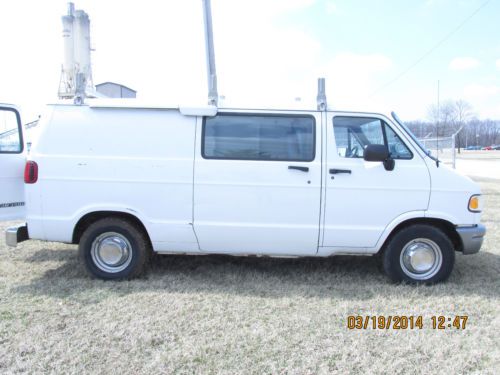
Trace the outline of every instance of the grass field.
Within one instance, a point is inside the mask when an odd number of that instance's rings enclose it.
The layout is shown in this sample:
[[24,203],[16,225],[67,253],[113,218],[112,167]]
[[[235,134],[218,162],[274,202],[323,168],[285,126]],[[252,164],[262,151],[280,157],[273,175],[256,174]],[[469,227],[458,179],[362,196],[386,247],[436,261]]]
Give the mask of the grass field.
[[[488,232],[481,253],[469,256],[458,254],[455,268],[448,283],[427,287],[393,285],[379,271],[375,259],[367,257],[339,257],[327,259],[292,259],[239,258],[216,256],[192,257],[173,256],[161,257],[143,279],[126,282],[104,282],[88,278],[78,261],[75,246],[31,241],[23,243],[16,249],[7,248],[0,238],[0,373],[107,373],[132,374],[168,372],[187,373],[311,373],[392,373],[399,374],[428,373],[499,373],[500,365],[500,182],[482,181],[486,209],[483,216]],[[347,316],[352,314],[373,315],[423,315],[425,328],[410,330],[350,330],[346,328]],[[465,330],[432,330],[430,317],[436,315],[469,315]],[[0,223],[2,232],[10,223]]]

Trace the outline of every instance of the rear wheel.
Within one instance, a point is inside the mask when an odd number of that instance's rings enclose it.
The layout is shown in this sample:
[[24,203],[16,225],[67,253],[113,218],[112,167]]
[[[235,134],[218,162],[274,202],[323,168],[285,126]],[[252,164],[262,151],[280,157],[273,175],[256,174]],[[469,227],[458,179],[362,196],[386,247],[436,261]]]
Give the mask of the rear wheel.
[[404,281],[412,283],[423,283],[430,284],[446,280],[449,276],[454,266],[455,252],[452,242],[444,232],[438,228],[429,225],[421,224],[416,224],[405,228],[396,233],[390,240],[386,247],[382,256],[384,270],[391,279],[396,282]]
[[89,273],[94,276],[103,279],[116,279],[133,278],[138,276],[143,273],[145,267],[151,251],[146,234],[132,223],[126,220],[118,218],[106,218],[97,221],[90,225],[84,232],[80,240],[79,249],[80,257]]

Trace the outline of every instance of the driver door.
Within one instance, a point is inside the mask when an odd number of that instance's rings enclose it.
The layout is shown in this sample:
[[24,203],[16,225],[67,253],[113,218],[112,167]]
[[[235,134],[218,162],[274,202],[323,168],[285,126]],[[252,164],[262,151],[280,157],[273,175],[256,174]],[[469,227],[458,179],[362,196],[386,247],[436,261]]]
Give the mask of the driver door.
[[19,112],[15,106],[3,104],[0,104],[0,220],[13,220],[25,218],[25,204],[23,175],[25,162],[25,158],[23,138],[21,120]]
[[[329,113],[327,125],[327,161],[326,196],[323,247],[350,249],[360,248],[365,249],[375,247],[385,228],[399,216],[414,211],[425,211],[428,205],[430,190],[430,178],[425,162],[406,140],[404,134],[387,119],[367,114],[337,114]],[[370,162],[363,159],[364,148],[370,144],[386,145],[395,164],[394,170],[387,170],[381,162]]]

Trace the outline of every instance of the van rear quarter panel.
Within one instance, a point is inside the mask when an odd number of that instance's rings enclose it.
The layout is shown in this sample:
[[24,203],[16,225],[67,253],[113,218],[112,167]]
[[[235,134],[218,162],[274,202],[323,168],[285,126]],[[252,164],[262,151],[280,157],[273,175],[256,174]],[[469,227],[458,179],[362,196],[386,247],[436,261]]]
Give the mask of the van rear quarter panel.
[[28,225],[41,239],[53,241],[71,242],[74,227],[80,218],[88,213],[98,211],[119,211],[131,214],[139,218],[145,226],[156,250],[171,250],[198,251],[198,245],[192,227],[193,164],[196,118],[184,116],[175,109],[93,108],[82,106],[56,105],[40,136],[38,143],[33,149],[30,158],[39,164],[39,178],[36,184],[27,186],[28,210]]

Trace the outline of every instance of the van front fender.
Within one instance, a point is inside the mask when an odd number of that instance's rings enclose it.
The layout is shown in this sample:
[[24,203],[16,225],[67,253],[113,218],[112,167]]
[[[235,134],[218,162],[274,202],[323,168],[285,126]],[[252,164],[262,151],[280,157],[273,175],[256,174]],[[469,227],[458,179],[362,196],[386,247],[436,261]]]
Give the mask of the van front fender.
[[373,253],[378,253],[384,246],[390,236],[401,228],[414,224],[426,224],[438,227],[445,231],[450,237],[456,248],[460,248],[460,245],[456,229],[455,218],[448,215],[439,215],[435,213],[430,213],[427,211],[412,211],[399,216],[388,225],[379,239],[376,248],[373,249]]

